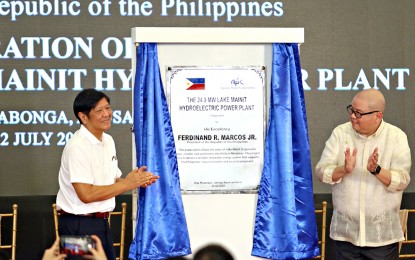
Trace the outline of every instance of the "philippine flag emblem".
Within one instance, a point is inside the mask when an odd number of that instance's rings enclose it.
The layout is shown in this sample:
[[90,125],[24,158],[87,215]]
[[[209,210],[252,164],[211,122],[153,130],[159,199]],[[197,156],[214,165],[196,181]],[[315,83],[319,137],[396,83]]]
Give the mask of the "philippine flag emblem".
[[205,88],[205,78],[187,78],[186,80],[187,90],[204,90]]

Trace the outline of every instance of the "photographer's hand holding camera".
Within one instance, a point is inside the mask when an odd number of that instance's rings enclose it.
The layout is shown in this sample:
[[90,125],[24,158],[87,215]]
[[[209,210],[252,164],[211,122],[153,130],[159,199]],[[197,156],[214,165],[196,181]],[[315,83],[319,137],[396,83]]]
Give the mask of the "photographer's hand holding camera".
[[107,258],[104,250],[102,246],[101,240],[95,235],[91,235],[91,237],[95,242],[96,248],[91,247],[90,250],[90,251],[92,254],[92,256],[88,255],[84,256],[85,259],[103,260],[107,260]]
[[[94,240],[96,248],[90,246],[89,250],[92,255],[84,255],[83,257],[84,259],[101,260],[107,260],[107,258],[101,242],[101,241],[98,236],[94,235],[91,235],[91,238]],[[59,260],[66,259],[67,255],[65,254],[61,254],[60,252],[59,241],[59,237],[58,237],[50,248],[45,250],[42,260]]]
[[59,260],[64,259],[66,258],[66,254],[60,254],[59,241],[59,237],[58,237],[50,248],[45,250],[42,260]]

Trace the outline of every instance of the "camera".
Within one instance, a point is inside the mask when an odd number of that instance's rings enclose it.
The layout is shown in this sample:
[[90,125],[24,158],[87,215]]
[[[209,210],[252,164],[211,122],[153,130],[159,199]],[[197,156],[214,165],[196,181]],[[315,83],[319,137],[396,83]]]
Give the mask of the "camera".
[[90,255],[91,253],[89,249],[90,247],[96,248],[96,244],[95,243],[91,237],[87,235],[85,236],[75,236],[64,235],[60,236],[60,251],[62,254],[75,255],[85,255],[89,254]]

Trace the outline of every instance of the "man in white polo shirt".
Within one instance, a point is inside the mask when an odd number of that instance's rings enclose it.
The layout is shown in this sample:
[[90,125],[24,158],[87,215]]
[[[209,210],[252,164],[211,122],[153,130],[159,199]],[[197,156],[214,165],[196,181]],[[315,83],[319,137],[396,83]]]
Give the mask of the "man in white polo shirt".
[[384,260],[397,260],[399,256],[399,242],[405,238],[401,228],[399,213],[403,192],[410,182],[411,154],[406,134],[399,128],[388,123],[383,120],[383,114],[385,110],[385,98],[379,90],[369,89],[357,93],[350,104],[346,108],[349,115],[350,121],[336,127],[327,141],[319,162],[316,167],[316,174],[320,181],[332,185],[333,214],[330,229],[330,236],[335,242],[336,260],[357,260],[361,259]]
[[94,89],[85,89],[77,95],[74,101],[73,108],[75,115],[81,124],[80,128],[67,143],[62,154],[59,175],[59,190],[56,203],[60,212],[59,225],[59,235],[97,235],[101,240],[108,259],[115,259],[112,234],[108,224],[108,216],[115,206],[115,196],[139,187],[147,187],[160,178],[147,171],[145,166],[132,170],[125,178],[121,178],[122,173],[118,167],[118,163],[114,141],[112,137],[104,132],[111,128],[112,112],[110,105],[110,98],[105,94]]

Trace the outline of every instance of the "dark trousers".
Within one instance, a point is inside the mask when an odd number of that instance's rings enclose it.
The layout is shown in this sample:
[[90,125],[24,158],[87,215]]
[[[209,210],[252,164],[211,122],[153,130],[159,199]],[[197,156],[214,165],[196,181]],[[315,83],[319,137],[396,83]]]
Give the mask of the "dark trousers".
[[[113,239],[111,230],[108,223],[108,219],[101,218],[97,218],[85,216],[81,216],[65,214],[59,217],[59,222],[58,231],[60,236],[65,235],[95,235],[99,237],[101,241],[106,254],[108,260],[115,260],[116,258],[115,251],[113,245]],[[68,255],[68,259],[76,259],[69,256]]]
[[335,241],[336,253],[336,260],[395,260],[399,260],[399,243],[396,243],[384,246],[376,247],[361,247],[353,245],[352,243],[340,241]]

